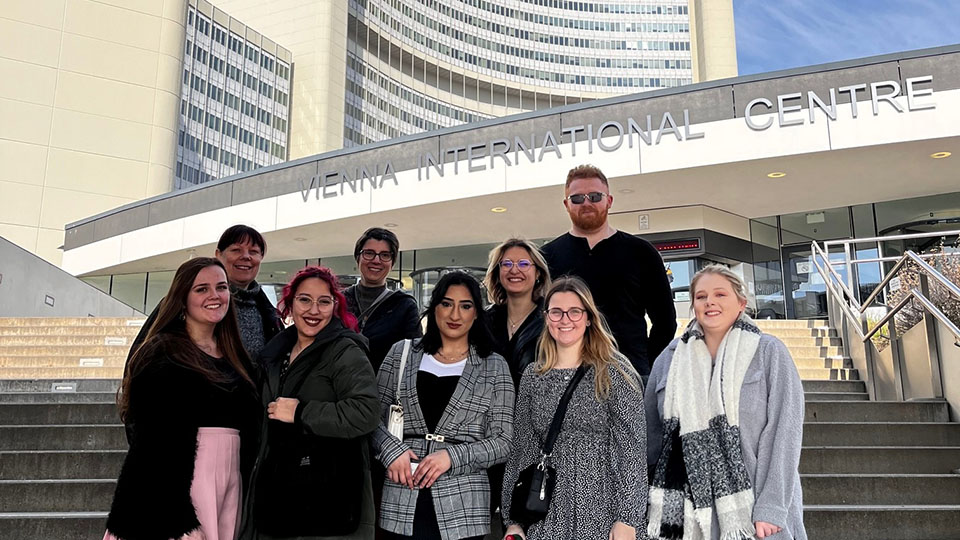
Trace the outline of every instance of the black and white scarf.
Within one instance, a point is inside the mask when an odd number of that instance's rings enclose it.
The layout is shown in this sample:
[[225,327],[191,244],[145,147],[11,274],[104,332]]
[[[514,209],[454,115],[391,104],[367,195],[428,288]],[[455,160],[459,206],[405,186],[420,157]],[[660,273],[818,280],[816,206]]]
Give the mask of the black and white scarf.
[[745,373],[753,359],[762,333],[748,316],[742,313],[719,345],[715,361],[711,359],[702,331],[696,320],[691,321],[677,345],[667,377],[664,404],[664,436],[662,450],[654,472],[649,495],[648,534],[651,539],[710,540],[713,513],[716,509],[721,540],[753,539],[754,527],[752,519],[754,499],[751,483],[743,462],[740,443],[739,415],[740,393]]

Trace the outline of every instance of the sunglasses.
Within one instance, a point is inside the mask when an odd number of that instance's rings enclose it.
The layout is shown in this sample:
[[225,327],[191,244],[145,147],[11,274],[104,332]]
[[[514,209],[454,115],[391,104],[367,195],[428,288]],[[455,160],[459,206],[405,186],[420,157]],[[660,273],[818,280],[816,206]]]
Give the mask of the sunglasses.
[[583,204],[587,199],[592,203],[599,203],[603,198],[608,196],[608,194],[601,192],[592,192],[585,194],[572,194],[565,198],[575,205]]

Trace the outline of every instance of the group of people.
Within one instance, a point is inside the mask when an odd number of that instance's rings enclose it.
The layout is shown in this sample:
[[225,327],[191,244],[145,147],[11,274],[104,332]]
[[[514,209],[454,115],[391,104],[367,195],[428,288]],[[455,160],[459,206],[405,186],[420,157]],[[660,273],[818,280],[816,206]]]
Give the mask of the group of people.
[[[388,229],[370,228],[357,241],[354,252],[362,279],[343,291],[336,275],[325,267],[309,266],[296,273],[273,309],[255,279],[267,245],[258,231],[240,224],[225,231],[212,258],[193,258],[179,267],[169,290],[133,345],[117,401],[130,443],[108,519],[105,539],[268,540],[283,538],[579,540],[805,538],[798,469],[804,398],[797,371],[784,344],[759,330],[745,312],[747,298],[741,278],[721,265],[704,267],[691,281],[693,319],[676,340],[676,312],[662,260],[650,243],[609,226],[607,215],[613,201],[606,178],[598,168],[584,164],[568,172],[563,203],[571,217],[572,230],[540,248],[525,239],[512,238],[491,250],[484,284],[465,272],[448,272],[437,282],[422,315],[413,296],[386,287],[399,253],[399,239]],[[542,473],[533,489],[533,504],[527,496],[532,471]]]

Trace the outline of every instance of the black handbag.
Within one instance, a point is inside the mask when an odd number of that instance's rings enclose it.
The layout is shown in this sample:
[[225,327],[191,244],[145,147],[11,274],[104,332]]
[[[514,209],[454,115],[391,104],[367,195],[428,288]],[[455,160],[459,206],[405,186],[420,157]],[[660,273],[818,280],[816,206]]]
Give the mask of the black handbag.
[[587,367],[580,365],[564,392],[553,417],[550,428],[541,449],[540,462],[532,464],[520,472],[512,492],[512,501],[509,518],[523,525],[524,529],[544,519],[547,515],[556,484],[556,469],[548,464],[572,394],[585,373]]
[[[345,439],[317,436],[305,433],[298,425],[274,422],[268,428],[268,440],[275,442],[269,449],[260,466],[255,489],[254,523],[258,531],[274,537],[341,536],[352,534],[359,527],[364,483],[364,445],[368,443],[368,437]],[[301,380],[289,395],[297,396],[303,383]]]

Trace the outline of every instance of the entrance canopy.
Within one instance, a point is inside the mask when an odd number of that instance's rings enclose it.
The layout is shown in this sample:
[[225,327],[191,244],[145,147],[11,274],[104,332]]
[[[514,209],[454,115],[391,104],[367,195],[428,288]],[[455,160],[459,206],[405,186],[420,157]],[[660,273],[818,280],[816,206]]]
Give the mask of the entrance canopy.
[[239,175],[135,203],[67,226],[63,268],[76,275],[172,270],[190,256],[209,254],[223,229],[237,223],[249,224],[266,234],[269,261],[350,254],[355,240],[368,226],[394,228],[406,250],[494,242],[514,234],[538,239],[558,235],[570,226],[561,202],[566,171],[581,163],[593,163],[610,177],[615,227],[634,233],[706,228],[750,240],[749,218],[960,191],[960,122],[960,45],[718,81],[592,102],[492,120],[319,155]]

